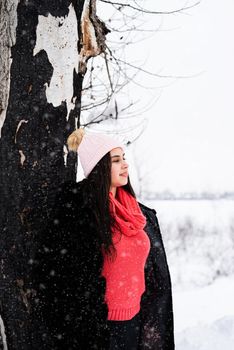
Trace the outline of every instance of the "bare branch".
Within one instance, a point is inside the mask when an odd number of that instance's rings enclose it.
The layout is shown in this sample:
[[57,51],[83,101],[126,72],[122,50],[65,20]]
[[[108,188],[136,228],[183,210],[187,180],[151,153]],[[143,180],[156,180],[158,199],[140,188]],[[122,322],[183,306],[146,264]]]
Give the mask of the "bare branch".
[[119,58],[112,56],[115,60],[125,64],[139,71],[146,73],[146,74],[160,78],[178,79],[191,78],[193,78],[200,75],[203,72],[200,72],[196,74],[188,76],[180,76],[166,75],[162,75],[157,73],[153,73],[142,68],[138,66],[136,66],[128,62],[124,61]]
[[119,2],[112,1],[106,0],[100,0],[100,1],[108,4],[117,6],[130,8],[134,10],[138,11],[142,13],[153,14],[161,14],[159,15],[166,14],[166,15],[171,14],[179,13],[181,12],[192,8],[200,4],[201,0],[196,2],[195,4],[189,6],[183,7],[179,9],[170,11],[153,11],[142,8],[141,6],[137,4],[138,7],[130,5],[131,4],[126,4]]
[[110,74],[108,63],[107,56],[107,55],[105,51],[104,56],[105,64],[108,77],[112,93],[113,93],[113,85]]
[[[136,43],[136,37],[133,37],[134,32],[149,32],[154,33],[162,29],[162,23],[163,17],[159,17],[159,22],[154,30],[148,28],[144,30],[145,22],[141,13],[159,14],[160,15],[178,13],[189,9],[199,4],[199,1],[192,5],[184,4],[184,7],[173,11],[157,11],[149,11],[140,6],[138,2],[134,0],[130,4],[126,2],[125,4],[120,1],[101,0],[102,2],[113,6],[115,10],[114,14],[108,19],[108,23],[113,25],[109,27],[114,35],[108,41],[112,48],[106,44],[106,50],[96,58],[92,60],[88,70],[90,72],[87,76],[85,87],[83,90],[86,96],[83,100],[82,112],[85,112],[84,116],[83,125],[86,126],[98,124],[110,120],[132,119],[131,126],[126,132],[131,132],[135,128],[133,118],[139,118],[144,113],[151,108],[159,99],[163,88],[174,83],[178,79],[191,78],[199,75],[185,76],[159,74],[163,71],[158,69],[158,74],[144,68],[144,62],[129,62],[125,59],[124,50],[127,45]],[[142,105],[142,100],[136,101],[130,101],[129,105],[123,109],[119,108],[119,104],[115,97],[121,91],[126,92],[125,86],[131,83],[147,90],[151,90],[158,89],[158,93],[150,97],[148,102]],[[155,85],[164,85],[162,86],[144,86],[139,78],[135,79],[140,72],[146,74],[152,77],[161,78],[166,78],[163,84],[152,84]],[[93,117],[89,111],[96,109]],[[133,11],[124,11],[123,8],[128,8]],[[127,102],[129,98],[127,93],[126,100],[121,100]],[[140,35],[138,42],[142,40]],[[88,92],[90,87],[90,97]],[[125,132],[121,130],[121,135]],[[135,108],[131,108],[134,104]],[[125,32],[125,35],[120,34]]]

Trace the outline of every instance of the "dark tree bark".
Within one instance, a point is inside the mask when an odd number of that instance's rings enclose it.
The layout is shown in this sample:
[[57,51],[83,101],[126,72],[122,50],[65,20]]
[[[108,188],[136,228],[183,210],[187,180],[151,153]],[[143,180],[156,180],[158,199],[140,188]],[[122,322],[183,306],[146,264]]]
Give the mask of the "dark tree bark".
[[[68,153],[65,164],[64,157],[67,136],[79,123],[82,83],[86,68],[86,63],[89,57],[97,55],[105,49],[105,40],[106,28],[95,15],[95,0],[1,0],[0,21],[4,23],[2,36],[7,39],[1,44],[2,62],[0,77],[4,90],[0,95],[0,110],[1,118],[5,117],[1,131],[0,146],[0,265],[0,314],[4,323],[8,349],[22,350],[43,348],[37,341],[37,332],[32,316],[32,300],[34,291],[31,282],[31,268],[35,254],[37,237],[40,233],[40,228],[46,224],[56,189],[63,181],[76,177],[76,157]],[[70,45],[69,33],[73,26],[77,34],[76,51],[69,49],[65,56],[65,48]],[[64,77],[72,68],[71,79]],[[59,63],[63,70],[57,68]],[[8,66],[10,75],[8,80]],[[60,41],[62,35],[64,40]]]

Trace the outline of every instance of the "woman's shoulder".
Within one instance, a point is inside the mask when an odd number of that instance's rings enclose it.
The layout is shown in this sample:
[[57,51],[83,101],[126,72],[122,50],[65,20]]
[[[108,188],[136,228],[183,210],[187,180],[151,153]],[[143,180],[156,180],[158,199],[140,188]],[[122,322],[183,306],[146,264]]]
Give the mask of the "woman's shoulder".
[[59,185],[56,190],[52,203],[49,215],[49,221],[54,220],[54,217],[58,218],[61,221],[65,221],[67,217],[71,219],[71,217],[79,214],[84,206],[84,185],[83,181],[79,182],[71,181],[65,181]]
[[57,190],[56,196],[56,200],[59,202],[63,203],[75,200],[75,202],[81,202],[81,201],[85,196],[85,192],[87,191],[86,187],[87,187],[85,179],[79,182],[78,182],[70,180],[69,181],[65,181],[61,184]]
[[157,215],[157,211],[154,209],[147,206],[146,205],[139,202],[138,201],[141,210],[142,212],[146,218],[147,222],[149,225],[153,225],[153,227],[159,229],[159,224]]
[[77,193],[82,191],[84,180],[79,182],[77,182],[73,180],[67,180],[63,182],[62,182],[58,189],[57,193],[62,195],[67,194],[77,194]]
[[156,210],[147,206],[146,205],[141,203],[142,202],[138,202],[139,205],[141,210],[142,211],[144,215],[156,216],[157,214]]

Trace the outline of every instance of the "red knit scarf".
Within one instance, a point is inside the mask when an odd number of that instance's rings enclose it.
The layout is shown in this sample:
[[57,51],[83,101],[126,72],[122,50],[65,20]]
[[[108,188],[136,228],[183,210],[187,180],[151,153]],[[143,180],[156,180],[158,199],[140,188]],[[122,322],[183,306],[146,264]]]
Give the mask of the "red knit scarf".
[[113,196],[112,192],[110,192],[110,208],[111,212],[117,224],[112,230],[113,234],[114,235],[118,233],[120,228],[121,233],[125,235],[130,236],[136,235],[139,231],[144,229],[146,222],[145,216],[142,213],[138,203],[134,197],[129,193],[122,188],[118,186],[116,193],[116,197]]

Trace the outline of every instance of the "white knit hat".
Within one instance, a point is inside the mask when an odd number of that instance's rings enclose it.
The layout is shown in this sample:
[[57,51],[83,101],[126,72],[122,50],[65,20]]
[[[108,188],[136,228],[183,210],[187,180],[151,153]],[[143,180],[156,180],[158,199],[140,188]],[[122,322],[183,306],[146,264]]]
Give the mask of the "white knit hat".
[[83,129],[76,129],[69,137],[67,143],[68,143],[68,147],[70,151],[78,152],[78,153],[84,173],[85,177],[87,177],[96,165],[101,159],[105,155],[113,149],[119,147],[123,149],[125,147],[117,140],[104,134],[94,133],[96,134],[86,134]]

